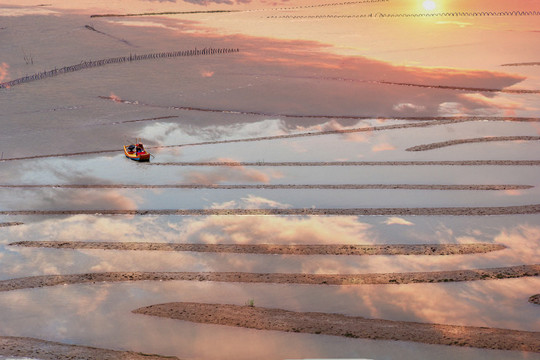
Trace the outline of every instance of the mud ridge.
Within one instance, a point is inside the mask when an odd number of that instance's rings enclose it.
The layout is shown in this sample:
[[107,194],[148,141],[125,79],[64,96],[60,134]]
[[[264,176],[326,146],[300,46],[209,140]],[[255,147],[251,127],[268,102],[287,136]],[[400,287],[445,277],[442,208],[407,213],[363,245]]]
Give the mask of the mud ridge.
[[503,64],[500,66],[540,66],[540,62],[525,62],[521,63],[513,63]]
[[71,189],[160,189],[164,188],[175,189],[214,189],[218,190],[239,189],[313,189],[336,190],[375,190],[379,189],[390,190],[440,190],[447,191],[475,190],[484,191],[523,190],[532,188],[535,186],[527,185],[501,184],[499,185],[440,185],[418,184],[228,184],[224,185],[218,184],[168,184],[156,185],[134,184],[32,184],[19,184],[5,185],[0,184],[0,188],[8,189],[12,188],[25,189],[50,188]]
[[355,338],[408,341],[430,344],[451,345],[489,349],[540,352],[540,332],[534,332],[482,327],[449,325],[374,319],[331,313],[309,312],[295,312],[282,309],[232,305],[178,302],[153,305],[133,310],[133,313],[155,316],[199,323],[233,326],[262,330],[267,330],[340,336]]
[[14,226],[21,225],[24,223],[20,222],[0,222],[0,228],[3,227]]
[[463,144],[475,143],[490,142],[515,141],[536,141],[540,140],[540,136],[502,136],[496,137],[491,137],[474,138],[466,139],[460,139],[422,145],[411,147],[406,149],[406,151],[424,151],[436,149],[451,146]]
[[26,337],[20,337],[0,336],[0,355],[5,356],[21,358],[20,357],[44,360],[71,360],[76,359],[99,360],[123,360],[127,359],[138,360],[151,360],[178,359],[177,357],[155,355],[129,351],[121,351],[77,345],[67,344]]
[[0,292],[62,285],[113,282],[142,281],[171,281],[175,280],[190,281],[201,281],[247,283],[288,284],[324,285],[394,285],[416,283],[440,283],[490,280],[540,276],[540,264],[496,268],[484,269],[425,272],[395,273],[337,274],[275,273],[216,272],[115,272],[93,273],[61,275],[46,275],[18,278],[0,281]]
[[265,18],[274,19],[325,19],[334,19],[343,18],[350,19],[354,18],[373,19],[398,18],[422,18],[445,17],[489,17],[493,16],[497,17],[506,16],[540,16],[540,11],[531,10],[533,11],[507,10],[509,11],[487,11],[465,12],[448,12],[426,13],[385,13],[377,12],[373,13],[355,14],[342,15],[334,14],[306,15],[282,15],[268,16]]
[[540,305],[540,294],[536,294],[529,297],[528,301],[533,304]]
[[404,244],[390,245],[351,245],[347,244],[317,245],[291,245],[269,244],[199,244],[165,243],[125,242],[88,242],[66,241],[20,241],[11,243],[8,245],[28,247],[64,249],[86,249],[119,250],[166,251],[180,251],[226,253],[268,254],[289,255],[408,255],[451,255],[484,253],[506,249],[506,245],[498,244],[475,243],[471,244],[418,244],[408,245]]
[[320,208],[310,208],[282,209],[278,208],[260,209],[162,209],[140,210],[122,210],[118,209],[102,210],[6,210],[0,211],[0,215],[123,215],[179,215],[183,216],[238,215],[264,215],[287,216],[291,215],[306,216],[359,216],[370,215],[393,216],[397,215],[404,216],[418,215],[427,216],[439,215],[458,216],[516,215],[533,214],[540,214],[540,204],[499,207],[451,207],[429,208],[333,208],[326,209]]

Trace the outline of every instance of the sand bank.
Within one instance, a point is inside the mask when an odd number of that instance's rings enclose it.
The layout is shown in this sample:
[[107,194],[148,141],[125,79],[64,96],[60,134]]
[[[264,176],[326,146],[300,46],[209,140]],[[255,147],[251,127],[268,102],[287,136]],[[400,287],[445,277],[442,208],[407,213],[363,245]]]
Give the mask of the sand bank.
[[529,205],[496,207],[450,207],[428,208],[332,208],[328,209],[308,208],[284,209],[277,208],[261,209],[167,209],[132,210],[111,209],[107,210],[9,210],[0,211],[0,215],[77,215],[81,214],[96,215],[179,215],[184,216],[235,215],[248,215],[305,216],[361,216],[365,215],[400,216],[420,215],[427,216],[441,215],[458,216],[518,215],[540,213],[540,204]]
[[540,140],[540,136],[501,136],[497,137],[487,137],[453,140],[447,141],[416,146],[412,147],[406,149],[406,151],[424,151],[436,149],[451,146],[463,144],[474,143],[490,142],[513,141],[536,141]]
[[9,244],[11,245],[30,247],[41,247],[61,249],[87,249],[165,251],[181,251],[204,252],[229,253],[267,254],[294,255],[450,255],[484,253],[505,249],[505,245],[480,243],[472,244],[451,244],[385,245],[290,245],[268,244],[192,244],[133,242],[87,242],[65,241],[22,241]]
[[77,359],[100,360],[150,360],[177,359],[177,357],[163,356],[125,351],[118,351],[92,347],[72,345],[31,338],[21,337],[14,337],[0,336],[0,355],[4,356],[8,356],[36,358],[43,360],[70,360]]
[[39,185],[19,184],[13,185],[0,185],[0,189],[5,188],[17,188],[21,189],[44,188],[96,189],[117,189],[121,188],[132,189],[157,189],[166,188],[189,189],[214,189],[218,190],[239,189],[268,189],[272,190],[285,189],[297,189],[350,190],[426,190],[459,191],[464,190],[485,191],[525,190],[535,187],[531,185],[504,184],[492,185],[488,184],[474,185],[441,185],[419,184],[222,184],[165,184],[155,185],[133,184],[43,184]]
[[21,225],[24,223],[20,222],[2,222],[1,224],[0,222],[0,227],[4,227],[13,226]]
[[308,312],[296,312],[279,309],[264,308],[245,306],[193,303],[170,303],[150,306],[133,310],[134,313],[170,318],[201,323],[234,326],[264,330],[272,330],[341,336],[353,338],[366,338],[384,340],[393,340],[410,341],[431,344],[451,345],[503,350],[511,350],[535,352],[540,352],[540,333],[504,329],[480,327],[447,325],[374,319],[367,319],[362,317],[328,313]]
[[376,285],[391,284],[454,282],[527,277],[540,275],[540,264],[485,269],[459,270],[428,272],[390,273],[344,274],[266,273],[225,272],[112,272],[60,275],[45,275],[12,279],[0,281],[0,291],[7,291],[61,285],[106,282],[142,281],[148,280],[153,281],[169,281],[173,280],[194,281],[204,281],[250,283],[273,283],[323,285],[357,285],[372,284]]

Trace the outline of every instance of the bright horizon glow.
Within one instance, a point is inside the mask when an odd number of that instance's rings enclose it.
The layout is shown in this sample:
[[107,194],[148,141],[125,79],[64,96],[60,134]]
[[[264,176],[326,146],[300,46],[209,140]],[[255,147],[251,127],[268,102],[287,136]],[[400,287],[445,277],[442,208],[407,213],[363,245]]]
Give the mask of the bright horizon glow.
[[434,1],[430,0],[425,0],[427,1],[424,1],[422,5],[423,5],[424,9],[430,11],[434,10],[436,7],[436,3]]

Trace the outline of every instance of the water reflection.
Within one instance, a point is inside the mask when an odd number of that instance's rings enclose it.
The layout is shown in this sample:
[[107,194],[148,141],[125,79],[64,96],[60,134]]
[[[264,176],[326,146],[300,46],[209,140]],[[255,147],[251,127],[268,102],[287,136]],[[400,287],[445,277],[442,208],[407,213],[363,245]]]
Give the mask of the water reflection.
[[[0,313],[0,322],[10,335],[34,336],[50,340],[60,340],[112,348],[176,355],[182,358],[211,359],[224,358],[251,359],[255,357],[263,359],[319,357],[351,357],[396,358],[398,352],[403,359],[431,358],[452,359],[521,359],[533,356],[516,352],[504,352],[388,341],[377,341],[314,335],[262,331],[222,326],[195,324],[187,322],[149,317],[129,313],[133,309],[151,304],[174,301],[216,302],[242,305],[248,299],[254,298],[256,306],[282,308],[295,311],[311,311],[334,312],[371,317],[381,317],[405,320],[428,321],[433,318],[454,324],[469,324],[477,326],[495,326],[525,329],[537,329],[539,324],[534,314],[536,309],[527,305],[525,296],[530,288],[538,285],[538,279],[511,279],[497,282],[497,286],[490,286],[489,282],[474,284],[417,285],[404,287],[382,286],[362,288],[232,284],[180,282],[150,282],[127,284],[75,285],[0,294],[0,304],[11,311]],[[415,306],[417,297],[427,300],[423,309]],[[501,314],[493,320],[493,313]],[[208,342],[217,345],[209,347]],[[506,311],[498,311],[503,306]]]
[[[137,136],[150,145],[170,145],[406,123],[399,120],[346,120],[339,115],[401,116],[504,115],[538,116],[537,95],[479,94],[439,88],[421,88],[361,82],[367,80],[472,87],[504,88],[514,85],[536,87],[537,72],[518,68],[503,73],[498,65],[535,51],[534,18],[469,19],[465,30],[452,31],[454,24],[423,21],[329,21],[321,28],[320,22],[261,19],[261,12],[195,16],[153,17],[151,22],[92,19],[92,25],[114,38],[88,31],[88,15],[93,11],[117,12],[128,8],[132,12],[200,9],[202,2],[140,1],[119,2],[54,0],[50,7],[36,7],[28,1],[4,0],[1,33],[11,40],[1,44],[3,77],[12,79],[31,73],[91,59],[125,56],[133,50],[124,38],[141,53],[223,45],[242,48],[238,56],[152,60],[77,72],[2,90],[0,100],[1,143],[5,158],[115,148]],[[4,216],[0,220],[26,222],[21,226],[0,228],[0,278],[95,271],[227,271],[337,273],[446,270],[539,263],[540,219],[538,215],[482,217],[174,217],[77,216],[67,217]],[[403,286],[332,287],[184,282],[155,282],[67,286],[0,293],[0,327],[5,335],[17,335],[112,348],[176,355],[182,358],[286,358],[329,357],[475,359],[539,358],[529,354],[269,332],[196,324],[132,315],[131,309],[164,301],[244,302],[253,298],[258,305],[301,311],[324,311],[390,319],[538,330],[537,308],[526,300],[540,284],[534,278],[452,284],[419,284]],[[227,168],[144,166],[127,160],[119,153],[26,161],[0,162],[2,184],[164,184],[169,183],[334,184],[353,183],[468,184],[512,183],[538,186],[522,192],[338,191],[245,191],[0,189],[0,209],[113,209],[243,207],[311,207],[513,205],[538,202],[539,167],[411,167]],[[238,161],[267,161],[535,159],[537,143],[475,144],[412,154],[404,149],[421,144],[469,137],[534,134],[539,130],[534,123],[490,122],[453,123],[442,126],[159,149],[155,153],[157,162],[231,159]],[[420,256],[314,257],[84,250],[27,249],[7,245],[20,240],[131,241],[205,243],[362,244],[487,242],[505,244],[508,249],[486,254],[437,257]],[[327,114],[337,119],[194,111],[187,107],[242,110],[268,114]],[[389,10],[388,3],[331,6],[337,12]],[[23,62],[15,43],[36,54],[36,65]],[[97,98],[111,94],[139,102],[128,104]],[[269,7],[265,2],[233,3],[250,10]],[[209,1],[211,9],[234,7],[219,1]],[[151,123],[139,120],[177,115]],[[480,2],[496,9],[502,1]],[[377,61],[363,55],[376,53]],[[309,0],[294,5],[311,6]]]
[[[399,219],[383,217],[289,217],[267,216],[216,216],[200,217],[160,216],[137,217],[80,215],[66,218],[43,219],[14,227],[0,228],[1,263],[0,270],[3,279],[44,274],[119,271],[211,271],[319,273],[374,273],[430,271],[496,267],[538,263],[540,234],[537,215],[488,217],[404,217]],[[277,244],[404,244],[471,243],[480,242],[502,244],[508,247],[503,250],[484,254],[441,256],[321,256],[265,255],[151,251],[64,250],[14,247],[6,244],[23,240],[90,241],[250,244],[264,243]]]

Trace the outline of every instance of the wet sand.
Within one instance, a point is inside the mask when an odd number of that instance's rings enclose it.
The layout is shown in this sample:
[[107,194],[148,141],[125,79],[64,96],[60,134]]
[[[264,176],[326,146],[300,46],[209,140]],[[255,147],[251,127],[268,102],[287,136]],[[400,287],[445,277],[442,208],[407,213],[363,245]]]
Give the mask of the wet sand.
[[218,190],[239,189],[312,189],[335,190],[428,190],[455,191],[468,190],[471,191],[494,191],[517,190],[525,190],[535,187],[531,185],[501,184],[497,185],[484,184],[482,185],[441,185],[419,184],[227,184],[223,185],[219,184],[163,184],[159,185],[129,184],[38,184],[33,185],[25,184],[13,184],[11,185],[0,185],[0,189],[5,188],[17,188],[22,189],[45,188],[94,189],[116,189],[120,188],[133,189],[151,189],[166,188],[189,189],[214,189]]
[[177,359],[177,357],[163,356],[125,351],[118,351],[92,347],[73,345],[31,338],[21,337],[14,337],[0,336],[0,355],[20,358],[24,357],[35,358],[42,360],[71,360],[76,359],[99,360],[150,360]]
[[60,275],[45,275],[12,279],[0,281],[0,291],[6,291],[62,285],[107,282],[144,281],[169,281],[173,280],[194,281],[204,281],[250,283],[308,284],[313,285],[358,285],[371,284],[375,285],[394,284],[456,282],[540,276],[540,264],[484,269],[459,270],[427,272],[391,273],[343,274],[268,273],[222,272],[112,272]]
[[40,247],[62,249],[91,249],[116,250],[173,251],[211,252],[220,253],[276,254],[281,255],[446,255],[486,253],[505,249],[505,245],[480,243],[470,244],[451,244],[381,245],[349,245],[345,244],[339,245],[290,245],[268,244],[192,244],[170,243],[126,242],[87,242],[65,241],[22,241],[13,243],[9,245],[29,247]]
[[474,143],[492,142],[511,141],[536,141],[540,140],[540,136],[502,136],[498,137],[487,137],[453,140],[447,141],[415,146],[406,149],[406,151],[426,151],[451,146],[463,144]]
[[495,207],[449,207],[427,208],[333,208],[327,209],[321,208],[281,209],[277,208],[263,209],[162,209],[136,210],[123,210],[117,209],[99,210],[14,210],[0,211],[0,215],[77,215],[81,214],[96,215],[179,215],[183,216],[236,215],[279,215],[283,216],[292,215],[305,216],[309,215],[316,216],[338,216],[347,215],[354,216],[371,215],[394,216],[420,215],[429,216],[439,215],[460,216],[516,215],[531,214],[536,214],[540,213],[540,204],[534,204],[532,205],[509,206]]
[[540,333],[504,329],[480,327],[447,325],[375,319],[367,319],[362,317],[328,313],[308,312],[296,312],[279,309],[263,308],[247,306],[193,303],[167,303],[135,309],[134,313],[175,319],[207,324],[215,324],[265,330],[319,334],[359,338],[408,341],[432,344],[450,345],[502,350],[512,350],[534,352],[540,352]]

